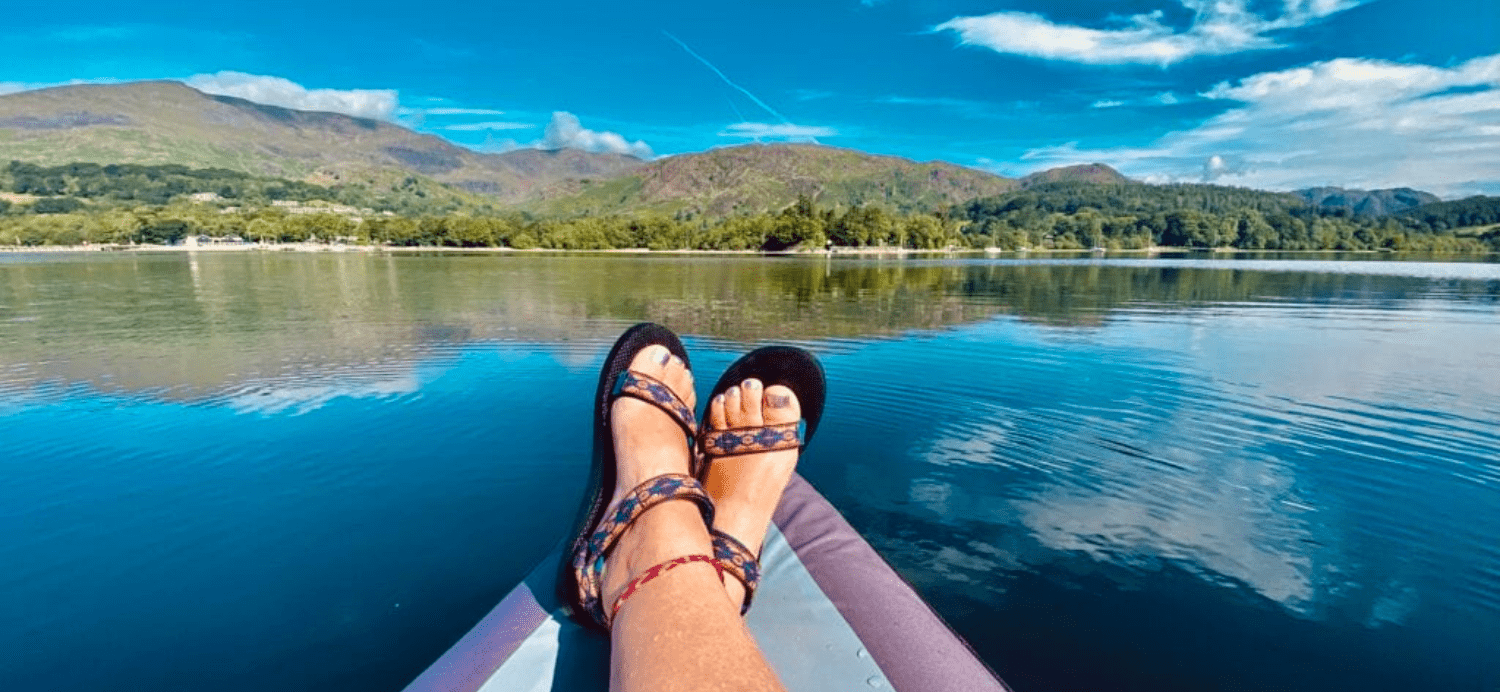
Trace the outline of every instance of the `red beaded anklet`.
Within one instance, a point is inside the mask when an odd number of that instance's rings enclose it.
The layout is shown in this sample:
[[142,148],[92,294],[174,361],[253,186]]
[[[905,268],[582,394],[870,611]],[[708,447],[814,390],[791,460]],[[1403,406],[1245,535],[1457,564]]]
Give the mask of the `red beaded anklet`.
[[696,554],[676,558],[653,566],[631,581],[613,603],[610,615],[611,622],[615,618],[624,601],[647,582],[676,567],[693,562],[706,562],[711,564],[715,569],[720,581],[724,582],[724,568],[720,561],[708,555],[700,554]]

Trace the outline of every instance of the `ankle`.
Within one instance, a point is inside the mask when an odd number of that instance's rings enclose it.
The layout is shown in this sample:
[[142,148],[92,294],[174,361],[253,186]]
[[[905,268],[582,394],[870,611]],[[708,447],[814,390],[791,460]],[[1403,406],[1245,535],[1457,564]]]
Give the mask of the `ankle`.
[[695,554],[712,555],[712,546],[699,509],[690,501],[670,501],[650,509],[641,515],[620,539],[607,561],[605,573],[605,597],[609,603],[628,582],[654,566],[674,558]]

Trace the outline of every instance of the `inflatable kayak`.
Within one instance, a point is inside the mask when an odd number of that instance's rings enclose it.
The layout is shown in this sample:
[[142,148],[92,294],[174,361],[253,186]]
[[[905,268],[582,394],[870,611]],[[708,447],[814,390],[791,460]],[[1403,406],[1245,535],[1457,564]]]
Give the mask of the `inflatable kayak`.
[[[794,692],[877,689],[904,692],[1005,692],[1006,686],[808,482],[794,475],[779,504],[762,551],[762,582],[746,621],[763,652],[787,688]],[[608,689],[608,638],[575,624],[555,595],[560,545],[494,608],[475,627],[406,688],[406,692],[598,692]]]

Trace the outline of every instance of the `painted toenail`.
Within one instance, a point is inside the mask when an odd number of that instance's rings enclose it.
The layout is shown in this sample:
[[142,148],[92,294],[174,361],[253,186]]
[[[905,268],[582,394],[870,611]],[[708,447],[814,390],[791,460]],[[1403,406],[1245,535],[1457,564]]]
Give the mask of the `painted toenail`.
[[791,399],[790,395],[767,395],[767,402],[771,408],[788,408],[791,404]]
[[667,365],[673,357],[671,353],[663,347],[656,347],[661,349],[662,351],[659,361],[661,365]]
[[746,388],[755,389],[761,387],[761,381],[754,379],[748,379],[743,382],[743,384]]

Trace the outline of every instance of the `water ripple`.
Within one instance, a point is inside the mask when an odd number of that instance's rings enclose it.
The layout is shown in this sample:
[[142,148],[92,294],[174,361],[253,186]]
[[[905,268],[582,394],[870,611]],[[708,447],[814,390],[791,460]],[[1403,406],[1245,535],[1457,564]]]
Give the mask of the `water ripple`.
[[[1500,362],[1496,264],[1252,263],[1240,260],[787,262],[606,258],[274,257],[138,258],[0,263],[0,476],[0,619],[22,626],[0,632],[0,647],[24,653],[19,674],[0,670],[0,686],[13,688],[73,669],[70,689],[98,688],[167,650],[184,652],[169,681],[216,679],[213,664],[252,651],[268,673],[245,675],[240,689],[313,689],[303,671],[346,680],[374,656],[406,668],[358,686],[396,688],[463,632],[558,539],[587,466],[591,393],[598,364],[618,333],[637,320],[661,320],[684,334],[703,391],[736,356],[757,343],[794,342],[820,354],[831,380],[824,426],[800,468],[994,666],[1042,666],[1065,650],[1070,664],[1127,659],[1158,671],[1177,689],[1289,687],[1262,670],[1309,672],[1309,679],[1372,689],[1422,679],[1441,689],[1482,688],[1500,618]],[[70,665],[78,650],[98,651],[97,675]],[[1326,661],[1357,661],[1359,670],[1334,671]],[[653,278],[627,290],[621,276]]]

